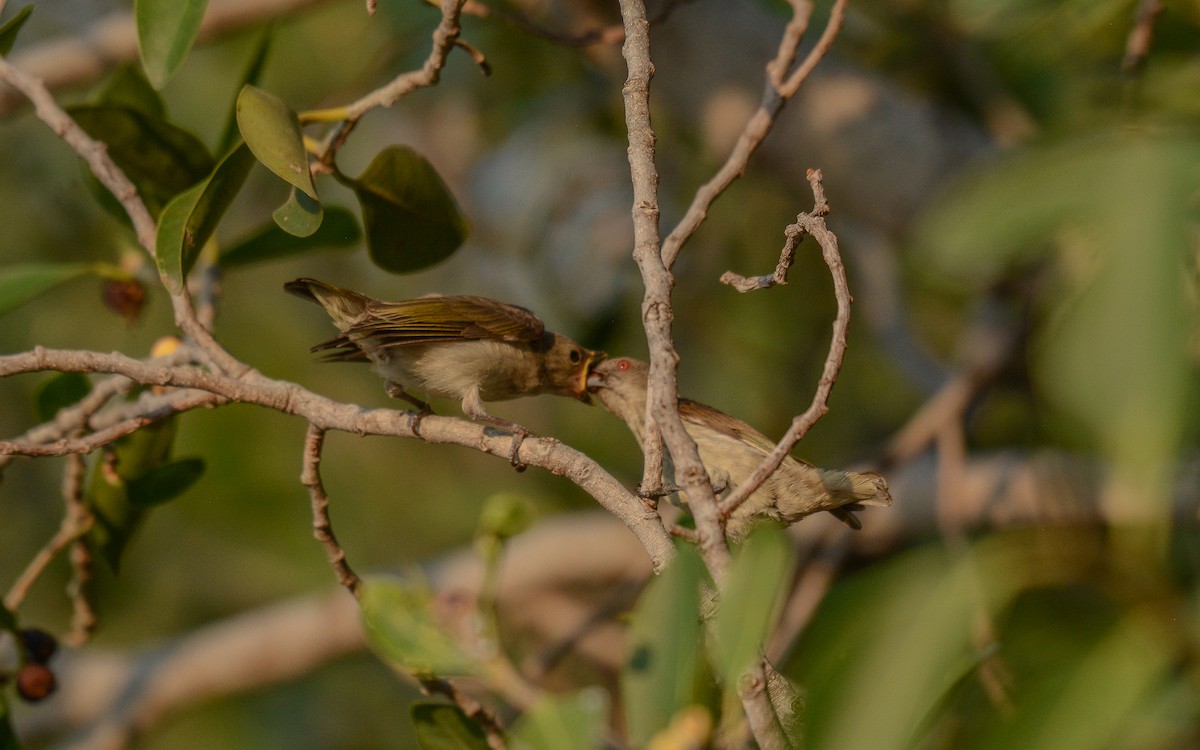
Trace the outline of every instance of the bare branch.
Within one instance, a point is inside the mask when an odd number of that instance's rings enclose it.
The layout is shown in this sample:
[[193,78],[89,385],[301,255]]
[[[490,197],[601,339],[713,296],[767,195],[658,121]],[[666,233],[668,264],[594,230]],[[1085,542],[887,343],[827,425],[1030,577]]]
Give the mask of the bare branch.
[[675,280],[662,260],[658,222],[659,214],[657,191],[658,176],[654,161],[654,133],[650,121],[649,88],[654,69],[649,54],[648,21],[641,0],[621,0],[621,10],[627,35],[623,50],[629,70],[624,93],[633,194],[634,255],[645,285],[642,312],[650,353],[650,369],[644,449],[647,455],[641,487],[646,491],[662,485],[659,430],[673,458],[677,483],[685,488],[701,537],[700,548],[716,580],[722,581],[728,568],[729,554],[711,486],[694,441],[685,430],[678,411],[677,361],[671,332],[673,317],[670,295]]
[[41,80],[25,73],[0,56],[0,79],[22,92],[34,105],[37,116],[76,153],[86,161],[91,171],[121,204],[131,220],[139,242],[153,258],[155,245],[156,224],[133,184],[108,156],[105,145],[91,138],[57,103]]
[[[102,372],[119,374],[143,384],[203,390],[229,401],[255,404],[302,417],[317,428],[354,433],[419,438],[427,442],[456,444],[510,460],[511,436],[483,425],[435,415],[423,417],[418,435],[412,431],[411,413],[387,409],[365,409],[356,405],[335,402],[289,382],[271,379],[250,368],[238,379],[189,367],[164,366],[155,361],[143,362],[118,353],[55,350],[38,348],[30,352],[0,357],[0,377],[49,370],[68,372]],[[662,568],[674,555],[673,547],[656,514],[650,513],[638,498],[588,456],[551,438],[529,437],[522,446],[522,463],[542,468],[571,480],[627,525],[642,543],[657,570]]]
[[303,466],[300,481],[308,489],[312,504],[313,524],[314,536],[325,548],[329,562],[337,577],[338,583],[347,589],[358,599],[361,595],[361,580],[348,564],[345,551],[338,542],[334,533],[329,513],[330,500],[324,488],[320,473],[321,453],[325,431],[310,424],[306,434]]
[[[794,419],[791,427],[758,468],[721,503],[721,511],[725,518],[744,502],[779,466],[792,449],[821,417],[828,412],[828,399],[835,383],[845,355],[852,300],[844,267],[839,253],[837,237],[828,229],[822,216],[801,214],[797,218],[797,224],[820,244],[823,258],[831,273],[837,305],[830,347],[817,388],[808,409]],[[810,177],[814,185],[820,185],[820,172],[812,169]]]
[[807,233],[804,220],[814,217],[822,217],[828,214],[829,208],[823,189],[821,170],[809,169],[807,175],[814,194],[814,211],[810,214],[801,214],[796,223],[785,228],[786,241],[773,274],[753,277],[745,277],[728,270],[720,277],[719,281],[732,287],[742,293],[764,289],[787,283],[787,275],[794,261],[796,249]]
[[759,108],[748,122],[726,161],[714,176],[698,189],[686,213],[663,243],[662,254],[664,264],[668,269],[672,267],[682,247],[694,234],[706,217],[712,204],[745,170],[751,157],[770,131],[782,107],[793,97],[831,46],[841,28],[848,0],[836,0],[830,12],[830,16],[822,35],[805,60],[785,79],[807,27],[812,3],[796,0],[793,4],[793,17],[787,26],[776,57],[767,66],[768,85]]
[[[430,53],[420,70],[404,73],[386,85],[372,91],[350,104],[325,111],[337,115],[327,119],[341,119],[340,124],[330,132],[317,151],[318,161],[325,169],[332,170],[336,155],[360,120],[367,112],[378,107],[390,107],[403,96],[417,89],[436,85],[450,52],[458,43],[461,31],[460,16],[465,0],[443,0],[441,7],[442,18],[433,33],[433,45]],[[477,63],[487,66],[481,55],[473,55]],[[309,117],[317,116],[324,120],[324,113],[309,113]]]

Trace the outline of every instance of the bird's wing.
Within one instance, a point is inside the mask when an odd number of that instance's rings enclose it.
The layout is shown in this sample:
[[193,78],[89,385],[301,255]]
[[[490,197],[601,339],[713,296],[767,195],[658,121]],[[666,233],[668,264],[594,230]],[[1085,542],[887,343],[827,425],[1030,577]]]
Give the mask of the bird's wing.
[[536,342],[542,339],[545,329],[541,320],[531,312],[520,307],[480,297],[464,296],[433,296],[399,302],[375,302],[370,305],[363,320],[345,332],[347,337],[368,336],[379,346],[386,347],[412,344],[489,339],[516,342]]
[[748,444],[760,450],[765,454],[775,446],[768,438],[745,422],[708,405],[685,398],[679,398],[679,408],[681,417],[685,423],[689,422],[709,428],[726,435],[731,438]]

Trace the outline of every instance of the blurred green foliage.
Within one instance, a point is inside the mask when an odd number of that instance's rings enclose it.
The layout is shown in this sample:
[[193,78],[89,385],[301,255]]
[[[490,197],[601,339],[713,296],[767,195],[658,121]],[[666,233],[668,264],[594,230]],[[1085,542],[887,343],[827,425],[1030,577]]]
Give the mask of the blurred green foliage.
[[[1200,62],[1195,46],[1200,14],[1192,4],[1166,3],[1140,74],[1120,73],[1135,0],[874,0],[857,4],[835,50],[943,115],[966,118],[982,134],[999,101],[1018,107],[1031,126],[1010,150],[963,167],[907,226],[882,228],[898,244],[907,321],[934,361],[949,371],[985,295],[1030,278],[1023,298],[1001,300],[1029,314],[1029,343],[970,417],[970,449],[1068,449],[1104,460],[1106,502],[1143,524],[1111,533],[1055,529],[989,535],[969,543],[912,550],[835,586],[785,670],[807,689],[809,747],[1182,748],[1198,743],[1196,535],[1167,528],[1180,462],[1194,455],[1197,439],[1196,229]],[[433,291],[486,294],[531,307],[554,328],[613,354],[644,355],[638,285],[631,261],[620,93],[623,72],[613,50],[563,48],[500,22],[466,19],[465,36],[486,53],[496,74],[485,80],[464,54],[452,54],[441,84],[364,119],[338,160],[345,174],[362,174],[384,145],[411,144],[442,176],[472,227],[473,239],[438,266],[404,277],[385,276],[369,262],[356,227],[313,240],[344,251],[293,257],[265,217],[288,199],[288,186],[254,169],[212,237],[229,255],[215,331],[232,352],[259,369],[343,401],[390,406],[377,378],[362,367],[318,364],[306,351],[331,333],[323,316],[280,293],[282,281],[308,275],[397,300]],[[298,481],[304,425],[275,412],[228,407],[183,415],[173,427],[172,454],[203,456],[208,470],[187,493],[150,514],[124,553],[120,578],[100,574],[101,647],[138,646],[274,599],[332,584]],[[778,436],[807,404],[824,358],[833,305],[827,274],[811,242],[802,246],[788,287],[744,297],[714,283],[722,269],[761,273],[773,266],[784,226],[811,203],[762,159],[718,204],[680,260],[675,298],[682,390]],[[436,14],[418,3],[385,3],[371,20],[357,2],[335,2],[280,20],[260,71],[261,29],[251,29],[194,50],[158,96],[125,76],[63,97],[92,128],[131,129],[164,147],[113,154],[152,183],[160,156],[228,153],[230,103],[251,78],[294,111],[346,102],[423,61]],[[24,109],[0,123],[0,295],[5,303],[0,352],[19,352],[38,345],[147,355],[157,337],[174,330],[166,297],[154,287],[136,325],[104,309],[98,275],[137,274],[126,226],[96,203],[78,159]],[[544,513],[588,507],[591,500],[564,480],[453,447],[336,434],[328,437],[323,471],[340,539],[358,569],[401,567],[471,541],[483,505],[496,493],[520,493]],[[396,708],[414,697],[383,665],[361,658],[330,666],[309,681],[191,709],[142,740],[141,747],[342,747],[413,747],[412,725]],[[831,410],[798,451],[818,464],[842,465],[871,456],[929,393],[894,361],[865,319],[857,318]],[[11,581],[58,524],[60,462],[38,459],[8,466],[0,490],[4,533],[0,580]],[[568,399],[542,399],[496,405],[497,412],[583,450],[633,484],[641,459],[623,424]],[[656,101],[665,216],[673,216],[715,167],[702,137],[670,101]],[[39,421],[41,377],[0,380],[0,437],[15,436]],[[21,609],[21,621],[49,625],[67,621],[66,566],[59,561]],[[664,636],[646,624],[695,612],[693,591],[674,591],[683,604],[643,598],[632,630],[638,639]],[[354,189],[328,180],[321,184],[325,226],[356,213]],[[50,265],[36,298],[9,295],[3,273]],[[191,178],[151,199],[154,210],[214,169],[207,156],[188,160]],[[583,728],[609,708],[578,694],[564,700]],[[684,705],[685,684],[653,704],[654,724]],[[673,659],[697,655],[699,635],[686,635]],[[556,736],[535,718],[521,736]],[[851,285],[875,270],[849,262]],[[274,239],[239,251],[244,237]],[[186,139],[165,123],[187,123]]]

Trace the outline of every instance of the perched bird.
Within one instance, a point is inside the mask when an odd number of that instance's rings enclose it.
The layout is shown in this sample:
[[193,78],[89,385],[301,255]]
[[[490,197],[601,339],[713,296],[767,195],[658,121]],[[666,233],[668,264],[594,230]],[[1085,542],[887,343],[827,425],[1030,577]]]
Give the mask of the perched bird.
[[586,349],[565,336],[545,330],[543,322],[527,309],[483,297],[471,296],[429,296],[397,302],[382,301],[316,280],[304,278],[285,283],[284,290],[322,305],[342,333],[330,340],[312,347],[312,351],[325,351],[330,361],[369,361],[388,382],[388,395],[406,400],[427,414],[431,407],[407,390],[459,399],[464,412],[473,419],[523,435],[528,433],[517,424],[487,414],[482,403],[547,393],[571,397],[590,403],[586,381],[589,366],[606,355]]
[[[743,538],[761,518],[771,518],[788,525],[813,512],[827,510],[852,527],[862,527],[851,511],[864,505],[885,506],[892,504],[885,478],[876,473],[820,469],[788,455],[776,472],[727,518],[726,534],[733,539]],[[697,445],[700,456],[720,497],[730,492],[752,474],[775,444],[748,424],[714,408],[682,397],[678,406],[685,428]],[[647,363],[628,358],[617,358],[603,361],[591,367],[587,383],[604,408],[625,422],[643,445],[649,367]]]

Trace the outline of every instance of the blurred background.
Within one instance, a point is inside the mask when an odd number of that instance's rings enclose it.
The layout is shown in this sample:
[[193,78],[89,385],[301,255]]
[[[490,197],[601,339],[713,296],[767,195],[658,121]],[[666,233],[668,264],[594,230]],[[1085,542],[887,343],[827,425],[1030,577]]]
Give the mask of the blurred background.
[[[1007,597],[1018,708],[1044,699],[1120,624],[1134,644],[1160,635],[1173,643],[1143,682],[1090,662],[1114,689],[1153,717],[1085,747],[1184,747],[1200,740],[1196,727],[1196,549],[1197,177],[1200,173],[1200,5],[1177,3],[1127,0],[857,0],[831,53],[785,110],[746,174],[717,203],[676,264],[675,322],[681,393],[714,405],[778,438],[809,403],[826,354],[834,304],[828,273],[812,240],[802,244],[788,285],[744,296],[716,282],[722,272],[770,273],[795,215],[813,207],[805,170],[820,167],[856,304],[847,357],[826,415],[795,451],[819,466],[875,465],[892,480],[897,507],[862,516],[874,548],[853,560],[868,573],[836,591],[826,628],[864,606],[902,606],[891,598],[953,568],[941,558],[996,529],[1123,523],[1091,558],[1054,583],[985,565],[984,582],[1016,578]],[[440,84],[366,116],[338,157],[342,172],[358,175],[382,146],[407,143],[426,156],[447,182],[473,227],[467,245],[428,272],[393,277],[372,266],[360,245],[239,268],[223,276],[215,333],[232,353],[268,375],[368,408],[391,406],[377,377],[363,366],[319,363],[307,350],[334,332],[322,311],[281,292],[283,282],[306,275],[391,300],[435,292],[489,295],[533,309],[554,329],[613,355],[646,356],[632,238],[619,46],[561,44],[499,19],[465,18],[463,37],[487,56],[494,73],[486,78],[464,53],[452,54]],[[299,479],[303,423],[259,408],[232,406],[183,416],[175,454],[204,456],[209,470],[186,495],[153,513],[127,551],[120,576],[101,575],[102,625],[90,649],[142,647],[268,602],[327,588],[332,582]],[[470,543],[481,505],[494,493],[519,493],[546,516],[594,508],[592,499],[567,481],[457,447],[329,434],[323,470],[339,538],[358,570],[405,568]],[[682,2],[652,30],[654,112],[664,235],[719,166],[757,103],[789,9],[769,0]],[[414,693],[371,656],[336,661],[303,681],[195,706],[153,728],[139,747],[413,747],[405,704]],[[299,111],[343,104],[424,62],[438,13],[417,1],[385,0],[370,18],[359,2],[295,2],[278,12],[261,85]],[[127,231],[92,199],[80,162],[19,100],[6,94],[0,128],[0,262],[120,261],[135,250]],[[168,298],[156,288],[134,322],[106,308],[98,279],[82,279],[36,299],[0,319],[0,353],[24,352],[37,345],[147,355],[155,339],[174,331]],[[202,41],[164,93],[171,119],[214,145],[263,22],[252,19]],[[60,461],[45,458],[8,465],[0,489],[0,580],[11,581],[60,523]],[[494,405],[492,411],[582,450],[632,486],[640,477],[640,454],[623,424],[594,406],[546,397]],[[95,40],[129,5],[98,1],[37,5],[10,60],[64,38]],[[216,237],[229,244],[254,231],[287,196],[284,184],[257,167]],[[566,36],[618,22],[614,2],[505,3]],[[59,630],[70,615],[61,560],[22,607],[22,622]],[[38,376],[0,380],[0,436],[15,436],[38,422],[31,398]],[[1028,746],[984,721],[920,735],[920,747]],[[111,70],[105,64],[56,92],[62,102],[83,102]],[[817,746],[856,747],[848,729],[833,719],[815,726]],[[358,210],[351,192],[327,178],[318,185],[326,203]],[[839,683],[805,650],[808,686]],[[817,2],[806,50],[826,21],[829,4]],[[1142,22],[1153,34],[1143,56],[1131,40]],[[905,432],[925,412],[940,427]],[[1124,618],[1158,608],[1144,629]]]

